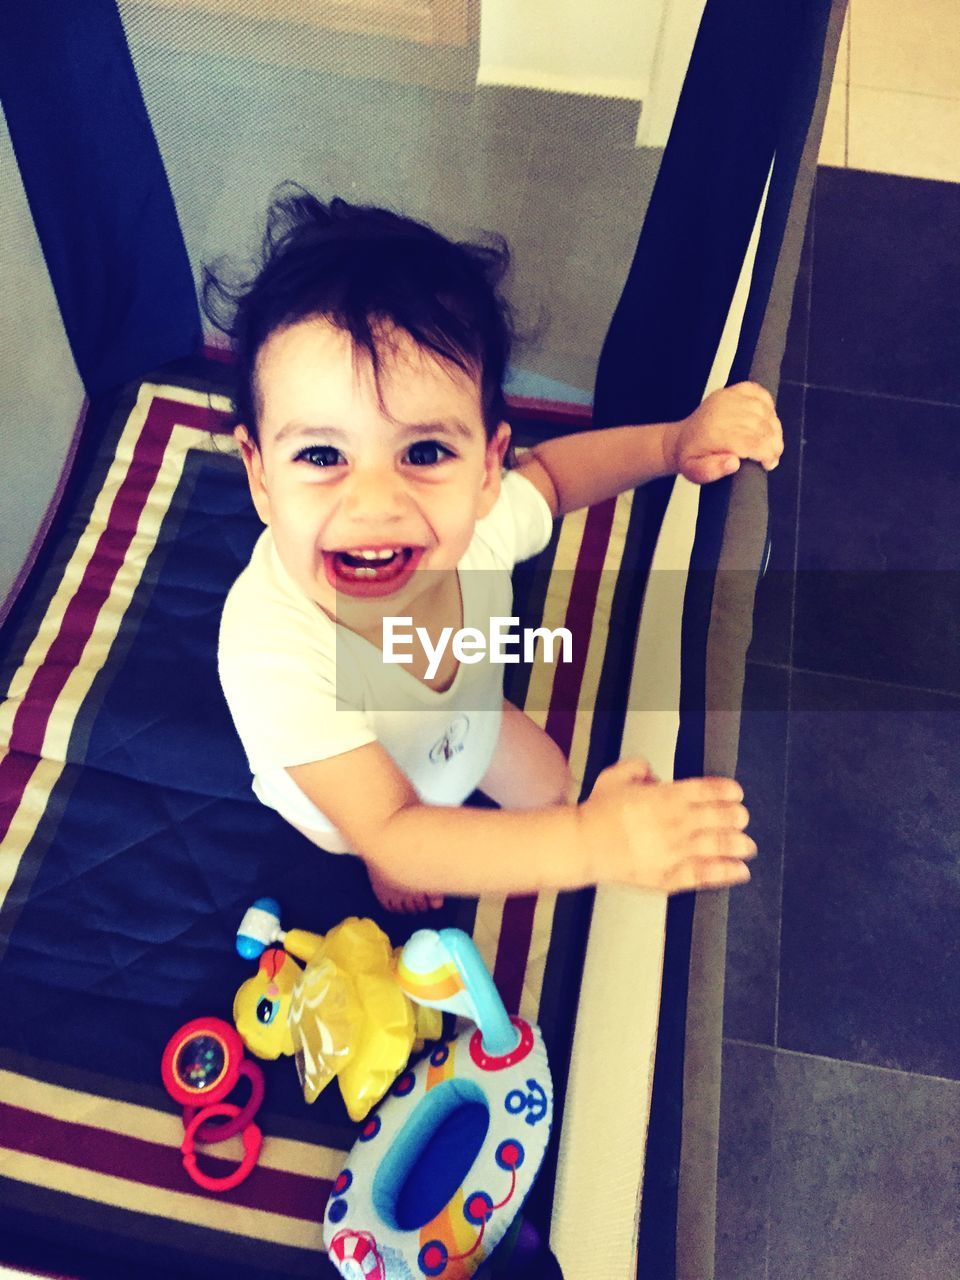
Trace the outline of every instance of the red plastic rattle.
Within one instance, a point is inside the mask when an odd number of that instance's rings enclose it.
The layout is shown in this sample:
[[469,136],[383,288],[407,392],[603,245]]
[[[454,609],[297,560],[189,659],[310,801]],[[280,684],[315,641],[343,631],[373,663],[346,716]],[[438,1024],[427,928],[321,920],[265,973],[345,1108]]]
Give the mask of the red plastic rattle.
[[214,1192],[223,1192],[234,1188],[244,1181],[256,1164],[262,1144],[262,1135],[258,1126],[250,1122],[243,1130],[242,1137],[245,1155],[239,1165],[229,1174],[219,1178],[208,1175],[198,1168],[194,1144],[198,1139],[198,1131],[205,1118],[216,1116],[238,1117],[241,1108],[229,1103],[220,1103],[200,1110],[187,1124],[181,1149],[184,1167],[193,1181],[203,1189]]
[[[261,1130],[252,1122],[263,1101],[264,1083],[262,1071],[257,1064],[245,1058],[243,1043],[235,1029],[221,1019],[206,1017],[193,1020],[179,1029],[169,1041],[162,1057],[161,1072],[166,1089],[174,1100],[184,1107],[185,1138],[182,1147],[184,1168],[198,1185],[209,1191],[226,1191],[236,1186],[246,1178],[256,1163],[262,1142]],[[224,1141],[239,1133],[243,1135],[244,1157],[237,1169],[222,1179],[210,1177],[198,1169],[194,1143],[212,1144]],[[243,1107],[223,1102],[243,1076],[249,1081],[250,1094]],[[211,1123],[216,1117],[228,1117],[226,1123]]]

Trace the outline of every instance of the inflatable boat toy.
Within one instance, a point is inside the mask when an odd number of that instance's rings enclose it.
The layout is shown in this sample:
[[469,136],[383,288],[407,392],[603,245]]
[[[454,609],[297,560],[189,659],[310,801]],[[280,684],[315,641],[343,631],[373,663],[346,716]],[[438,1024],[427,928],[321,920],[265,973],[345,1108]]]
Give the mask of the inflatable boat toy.
[[350,917],[323,936],[298,929],[281,931],[279,905],[272,899],[259,899],[245,915],[237,935],[237,950],[244,958],[258,960],[257,972],[238,989],[232,1012],[239,1036],[251,1053],[266,1060],[293,1054],[306,1101],[311,1104],[332,1079],[337,1078],[348,1114],[356,1122],[362,1121],[404,1069],[414,1048],[442,1034],[442,1013],[414,1005],[398,981],[397,958],[386,935],[372,920]]
[[458,929],[416,932],[400,953],[398,980],[409,998],[428,1008],[451,1011],[477,1024],[437,1046],[414,1067],[402,1073],[377,1111],[362,1126],[359,1138],[332,1189],[325,1214],[324,1240],[329,1256],[345,1280],[418,1280],[421,1276],[458,1280],[472,1275],[504,1238],[517,1216],[542,1164],[551,1128],[553,1091],[546,1051],[539,1030],[522,1019],[509,1017],[473,942]]

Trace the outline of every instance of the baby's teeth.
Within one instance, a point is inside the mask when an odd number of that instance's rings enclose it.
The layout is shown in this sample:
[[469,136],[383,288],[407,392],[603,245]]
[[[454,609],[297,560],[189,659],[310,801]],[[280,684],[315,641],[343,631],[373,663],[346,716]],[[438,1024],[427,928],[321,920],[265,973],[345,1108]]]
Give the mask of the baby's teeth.
[[354,554],[366,560],[384,560],[392,558],[396,553],[396,549],[385,549],[381,550],[360,550]]
[[376,577],[376,570],[372,568],[363,568],[359,567],[354,570],[355,575],[359,577],[370,578]]

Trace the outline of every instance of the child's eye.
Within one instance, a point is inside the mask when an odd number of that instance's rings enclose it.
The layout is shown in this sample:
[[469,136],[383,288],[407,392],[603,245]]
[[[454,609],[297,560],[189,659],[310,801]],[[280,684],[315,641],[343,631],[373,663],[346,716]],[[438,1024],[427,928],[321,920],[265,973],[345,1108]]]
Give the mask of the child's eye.
[[419,441],[410,446],[407,455],[409,462],[416,466],[432,466],[441,461],[445,457],[453,457],[453,452],[435,440],[427,441]]
[[305,448],[297,453],[294,460],[307,462],[313,466],[324,468],[335,466],[342,457],[339,451],[335,447],[324,445],[313,445]]

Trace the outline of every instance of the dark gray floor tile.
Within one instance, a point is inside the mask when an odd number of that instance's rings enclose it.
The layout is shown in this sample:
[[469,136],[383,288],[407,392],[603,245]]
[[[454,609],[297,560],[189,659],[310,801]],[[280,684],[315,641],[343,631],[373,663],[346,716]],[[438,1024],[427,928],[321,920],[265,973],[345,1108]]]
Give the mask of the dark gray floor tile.
[[956,1016],[960,976],[960,789],[960,698],[796,672],[792,681],[784,872],[778,1044],[785,1048],[960,1079],[960,1021]]
[[[960,1084],[777,1052],[770,1201],[768,1274],[771,1280],[939,1280],[960,1275]],[[766,1137],[760,1128],[758,1143],[765,1148]],[[760,1096],[770,1087],[764,1078]]]
[[802,383],[806,380],[809,334],[811,278],[812,274],[815,196],[814,192],[809,211],[799,263],[785,348],[780,374],[783,380]]
[[787,742],[787,709],[790,673],[785,669],[748,664],[741,724],[737,778],[741,782],[751,817],[749,830],[760,851],[751,865],[751,881],[730,894],[727,939],[724,1016],[725,1035],[771,1046],[774,1042],[778,976]]
[[794,566],[796,550],[798,498],[802,455],[805,388],[794,384],[782,383],[778,397],[778,412],[783,425],[785,448],[780,464],[767,478],[768,495],[770,555],[765,574],[758,585],[753,620],[753,634],[747,658],[759,662],[787,664],[791,657],[791,635],[793,608]]
[[775,1053],[752,1046],[724,1042],[723,1053],[718,1172],[715,1280],[766,1280],[766,1259],[775,1100]]
[[806,396],[793,663],[800,667],[951,691],[960,691],[960,520],[960,408],[810,389]]
[[724,1044],[718,1173],[716,1280],[944,1280],[960,1273],[960,1084],[728,1042]]
[[809,351],[807,380],[810,384],[960,404],[960,185],[842,169],[820,169],[817,180]]

